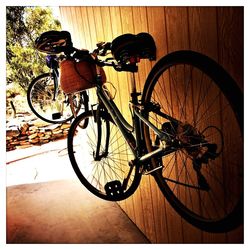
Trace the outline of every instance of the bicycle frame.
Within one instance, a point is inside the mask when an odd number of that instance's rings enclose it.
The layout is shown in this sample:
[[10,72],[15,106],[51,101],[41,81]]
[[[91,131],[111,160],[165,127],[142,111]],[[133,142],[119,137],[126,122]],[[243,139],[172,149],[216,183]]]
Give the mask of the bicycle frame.
[[[102,83],[97,85],[97,95],[105,107],[115,123],[121,132],[124,138],[128,143],[133,154],[135,158],[133,164],[137,165],[142,166],[149,160],[153,157],[158,156],[162,156],[170,153],[174,151],[170,146],[167,146],[167,143],[163,143],[160,147],[153,151],[149,153],[144,153],[147,152],[146,147],[142,133],[142,127],[143,123],[149,127],[158,135],[160,139],[164,140],[163,142],[169,141],[170,136],[166,133],[161,131],[145,118],[140,111],[141,107],[138,100],[138,96],[141,94],[136,91],[136,89],[134,73],[130,73],[132,74],[131,83],[132,90],[131,94],[132,114],[132,118],[133,124],[132,126],[128,123],[120,112],[115,103],[111,100],[106,92],[102,87]],[[131,140],[131,136],[133,136],[133,140],[136,142],[135,146]]]
[[52,68],[50,74],[51,72],[51,74],[54,79],[54,91],[55,89],[53,96],[53,101],[55,101],[58,94],[58,84],[59,86],[58,81],[59,73],[57,68]]

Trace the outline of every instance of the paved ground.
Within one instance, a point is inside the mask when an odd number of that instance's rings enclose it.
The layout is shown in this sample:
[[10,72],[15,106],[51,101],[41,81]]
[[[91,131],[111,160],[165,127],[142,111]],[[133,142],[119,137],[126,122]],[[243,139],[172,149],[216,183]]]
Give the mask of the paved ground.
[[72,169],[65,149],[67,141],[63,140],[54,143],[50,143],[39,147],[12,151],[7,153],[7,242],[10,243],[149,243],[145,237],[124,213],[116,203],[101,200],[90,193],[82,186],[76,177]]
[[36,146],[30,147],[26,149],[19,149],[12,151],[7,152],[6,156],[7,170],[7,186],[20,184],[35,183],[43,182],[47,181],[64,179],[75,178],[75,175],[71,166],[67,153],[66,140],[58,140],[60,141],[53,142],[40,146]]

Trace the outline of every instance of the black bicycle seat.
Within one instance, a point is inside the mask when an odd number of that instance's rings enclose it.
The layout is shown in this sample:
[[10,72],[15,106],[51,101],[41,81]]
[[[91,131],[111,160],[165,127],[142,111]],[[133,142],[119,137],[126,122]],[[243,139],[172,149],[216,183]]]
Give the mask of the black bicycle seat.
[[40,51],[49,54],[56,54],[67,51],[68,50],[73,47],[73,46],[70,33],[66,31],[59,31],[51,30],[53,31],[48,31],[41,34],[35,41],[35,48]]
[[111,51],[114,57],[118,62],[126,64],[131,63],[137,62],[140,59],[144,59],[155,60],[156,58],[156,48],[155,43],[153,38],[150,34],[146,33],[140,33],[136,35],[127,33],[129,34],[124,34],[114,39],[111,44]]

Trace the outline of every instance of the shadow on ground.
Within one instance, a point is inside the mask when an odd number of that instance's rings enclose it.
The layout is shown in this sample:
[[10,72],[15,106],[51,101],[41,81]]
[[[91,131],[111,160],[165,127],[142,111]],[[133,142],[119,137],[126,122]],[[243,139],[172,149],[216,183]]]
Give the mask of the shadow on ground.
[[7,243],[150,243],[141,232],[120,208],[117,203],[105,201],[96,197],[83,187],[75,175],[72,169],[65,148],[67,141],[63,140],[56,143],[51,143],[40,148],[26,150],[7,153]]

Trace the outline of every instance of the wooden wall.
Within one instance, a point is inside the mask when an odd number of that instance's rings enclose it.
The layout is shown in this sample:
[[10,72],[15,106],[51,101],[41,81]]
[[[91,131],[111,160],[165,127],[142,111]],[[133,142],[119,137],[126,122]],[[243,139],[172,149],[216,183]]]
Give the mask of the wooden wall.
[[[60,7],[62,28],[71,32],[74,46],[79,48],[94,49],[97,41],[110,41],[119,35],[126,33],[148,32],[154,37],[157,48],[157,59],[169,52],[182,49],[192,49],[208,55],[221,64],[229,72],[243,90],[243,8],[239,7],[157,7]],[[119,203],[122,208],[152,243],[172,243],[243,242],[243,228],[241,227],[232,232],[225,234],[212,234],[201,231],[190,225],[179,216],[165,200],[156,185],[152,177],[144,175],[140,187],[133,196],[124,201]],[[129,96],[129,75],[125,73],[118,73],[110,69],[105,69],[108,80],[112,82],[118,91],[115,101],[129,121],[129,110],[128,106]],[[139,66],[139,72],[135,78],[139,81],[137,86],[142,92],[144,80],[155,62],[142,61]]]

